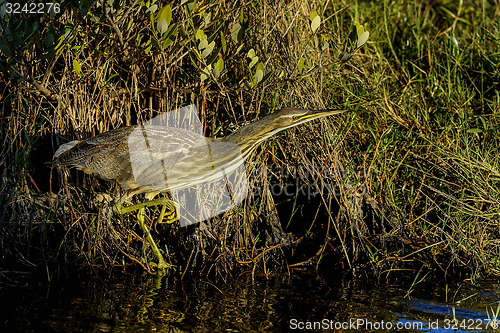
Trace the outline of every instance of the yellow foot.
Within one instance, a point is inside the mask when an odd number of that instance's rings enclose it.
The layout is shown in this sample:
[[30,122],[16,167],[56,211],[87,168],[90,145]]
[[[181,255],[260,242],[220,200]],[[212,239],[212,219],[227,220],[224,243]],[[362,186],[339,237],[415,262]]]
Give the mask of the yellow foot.
[[165,275],[167,270],[172,268],[175,266],[173,265],[168,263],[162,259],[160,259],[158,263],[150,263],[149,265],[152,271],[159,275]]

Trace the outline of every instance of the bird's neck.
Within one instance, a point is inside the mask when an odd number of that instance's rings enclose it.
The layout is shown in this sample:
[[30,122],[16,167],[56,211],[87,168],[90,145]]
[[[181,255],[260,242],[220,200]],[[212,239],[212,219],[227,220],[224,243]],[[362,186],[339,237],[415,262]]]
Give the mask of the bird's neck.
[[233,132],[229,135],[220,139],[223,141],[230,142],[235,144],[239,146],[241,150],[244,157],[245,158],[261,143],[280,131],[285,130],[280,128],[265,128],[259,124],[259,120],[255,122],[240,128]]

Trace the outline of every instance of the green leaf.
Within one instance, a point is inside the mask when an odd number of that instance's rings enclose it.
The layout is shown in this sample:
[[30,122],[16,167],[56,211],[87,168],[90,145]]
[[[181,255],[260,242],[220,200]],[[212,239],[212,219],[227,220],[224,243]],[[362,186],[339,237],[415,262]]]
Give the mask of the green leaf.
[[321,19],[319,15],[314,16],[314,17],[311,21],[311,28],[313,33],[315,33],[318,29],[319,28],[321,23]]
[[483,119],[485,118],[481,116],[479,119],[480,119],[483,126],[483,129],[487,129],[488,127],[488,126],[485,119]]
[[257,84],[261,82],[263,78],[263,74],[264,75],[262,70],[257,70],[255,74],[254,80],[255,78],[255,83]]
[[364,27],[358,22],[355,23],[356,31],[358,37],[362,35],[365,31]]
[[356,47],[359,48],[363,46],[365,44],[369,37],[369,33],[368,31],[364,31],[359,37],[357,41]]
[[318,14],[316,10],[313,10],[310,14],[309,18],[312,22],[313,20],[317,15],[318,17]]
[[151,38],[151,42],[153,46],[154,47],[156,47],[154,48],[158,50],[162,50],[162,49],[160,45],[160,42],[154,37]]
[[201,40],[198,46],[198,48],[201,52],[201,56],[202,58],[206,58],[213,50],[215,46],[215,41],[213,41],[209,44],[207,39],[202,39],[204,40]]
[[198,48],[200,51],[208,47],[209,45],[208,40],[206,39],[202,39],[199,44],[198,47]]
[[217,62],[215,66],[215,70],[216,69],[220,72],[222,72],[224,68],[224,62],[222,58],[220,58]]
[[165,20],[167,25],[168,26],[171,22],[172,16],[171,9],[171,5],[165,5],[160,11],[158,15],[157,21]]
[[175,23],[171,25],[170,26],[165,35],[163,41],[163,47],[165,48],[169,45],[174,41],[178,31],[177,32],[178,27]]
[[250,59],[249,68],[251,68],[258,62],[259,58],[259,57],[255,55],[255,52],[253,48],[249,50],[247,54],[247,57]]
[[168,24],[166,20],[167,19],[162,19],[158,21],[157,25],[157,29],[161,34],[165,33],[168,29]]
[[322,51],[323,51],[329,48],[329,44],[326,40],[324,41],[323,42],[322,47]]
[[150,55],[151,50],[152,46],[152,43],[150,38],[146,43],[145,53],[148,55]]
[[209,25],[211,22],[211,15],[213,15],[209,12],[205,12],[203,16],[204,16],[204,20],[205,26]]
[[221,70],[219,70],[218,63],[219,62],[217,62],[212,71],[213,76],[217,79],[221,76],[220,75]]
[[204,81],[208,79],[209,77],[209,73],[212,72],[212,65],[209,64],[201,73],[200,77],[201,81]]
[[347,61],[350,57],[348,52],[344,51],[342,51],[339,56],[338,60],[339,62],[343,62]]
[[74,70],[77,74],[78,75],[81,77],[82,75],[82,71],[81,66],[75,58],[73,61],[73,66]]
[[202,58],[206,58],[207,56],[211,54],[215,46],[215,41],[213,41],[203,50],[202,55],[201,53]]
[[218,79],[220,76],[220,71],[216,68],[215,67],[212,71],[212,74],[215,79]]
[[470,133],[483,133],[483,130],[478,128],[471,128],[473,129],[468,129],[467,132]]
[[227,51],[227,43],[223,32],[221,30],[220,34],[221,38],[222,48],[223,53],[226,53]]
[[186,4],[185,7],[186,15],[187,13],[189,17],[191,13],[192,13],[195,8],[196,2],[195,0],[186,0],[181,2],[181,6],[182,4]]
[[154,5],[150,6],[147,10],[146,13],[151,13],[152,15],[155,11],[156,13],[156,11],[158,7],[155,3]]
[[198,29],[196,32],[195,37],[198,41],[199,40],[207,39],[207,37],[205,33],[202,29]]
[[267,81],[271,76],[273,73],[271,72],[269,72],[263,77],[262,82],[263,82]]
[[254,79],[256,84],[260,83],[262,80],[264,76],[264,66],[262,62],[260,62],[256,67],[257,69],[255,73]]
[[236,43],[238,43],[243,39],[244,35],[244,29],[240,23],[235,23],[232,28],[231,30],[231,34],[232,40]]
[[304,59],[302,56],[300,60],[299,59],[298,70],[299,74],[302,74],[304,66]]

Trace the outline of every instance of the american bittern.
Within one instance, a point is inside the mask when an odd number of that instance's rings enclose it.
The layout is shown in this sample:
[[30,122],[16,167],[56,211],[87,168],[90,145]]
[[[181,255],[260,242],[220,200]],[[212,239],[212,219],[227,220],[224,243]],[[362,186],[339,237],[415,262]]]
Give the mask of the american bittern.
[[[114,180],[131,195],[140,193],[153,194],[177,190],[218,179],[242,165],[244,161],[259,144],[276,133],[318,118],[340,113],[347,110],[337,109],[309,110],[289,107],[280,110],[241,128],[222,138],[208,138],[183,128],[158,126],[128,126],[106,132],[86,140],[70,142],[61,146],[55,154],[58,165],[74,166],[88,173],[93,173],[106,180]],[[163,270],[168,266],[145,225],[143,215],[144,207],[160,204],[164,205],[159,219],[163,218],[166,204],[171,209],[175,209],[174,203],[166,198],[158,199],[127,207],[122,206],[123,198],[118,201],[113,210],[121,214],[134,210],[139,210],[138,221],[158,260],[158,269]],[[142,135],[131,135],[136,132]]]

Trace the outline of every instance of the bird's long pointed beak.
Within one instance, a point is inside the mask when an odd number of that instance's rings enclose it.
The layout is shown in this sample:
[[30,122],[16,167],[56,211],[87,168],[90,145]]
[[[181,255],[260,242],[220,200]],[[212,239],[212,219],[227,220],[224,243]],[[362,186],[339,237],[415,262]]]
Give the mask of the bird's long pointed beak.
[[325,114],[329,115],[342,113],[347,111],[349,110],[343,109],[320,109],[318,110],[308,110],[306,114],[310,115],[314,115]]
[[335,114],[339,114],[350,110],[342,109],[320,109],[318,110],[307,110],[307,111],[304,115],[299,118],[301,119],[305,119],[310,120],[318,118]]

